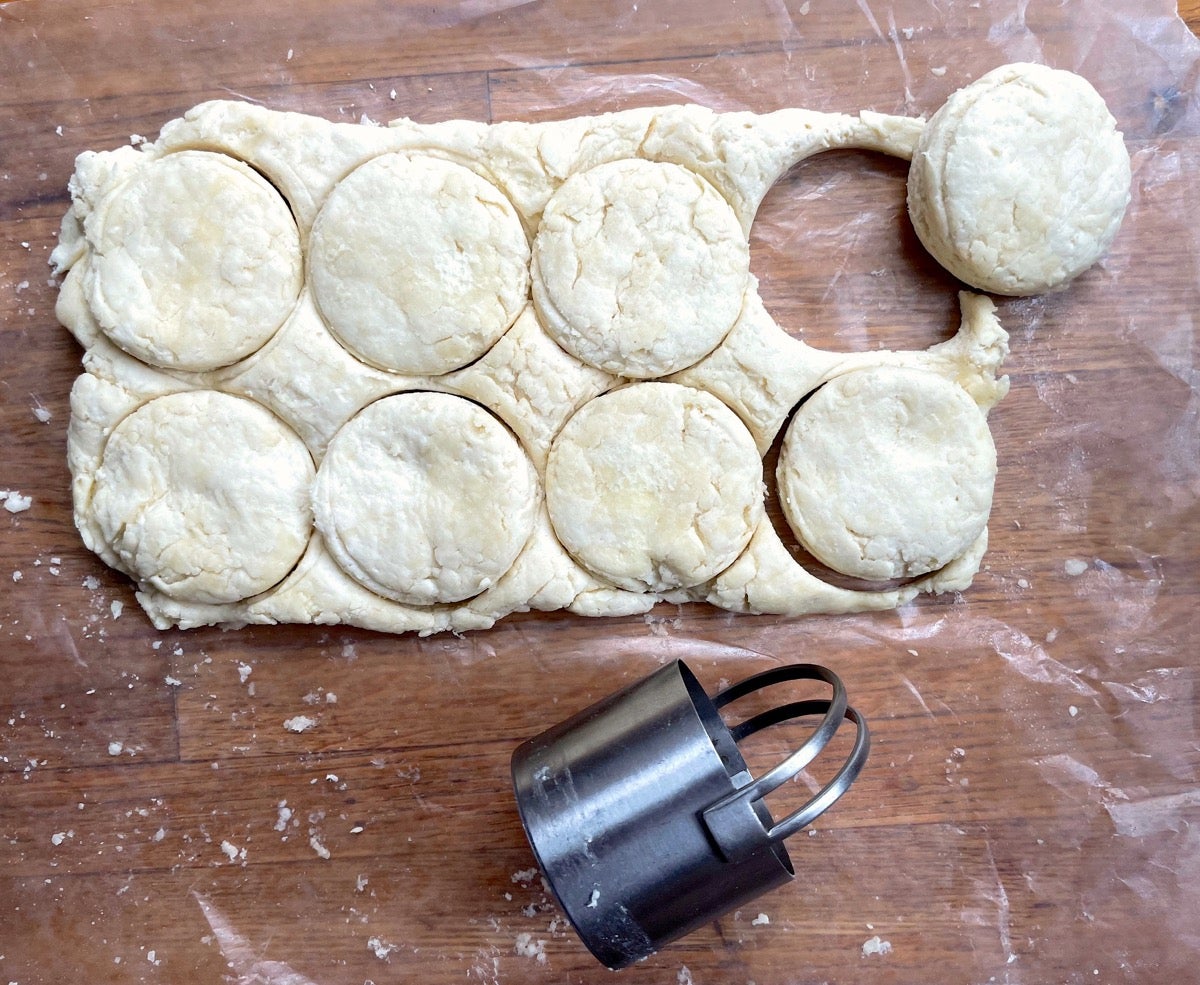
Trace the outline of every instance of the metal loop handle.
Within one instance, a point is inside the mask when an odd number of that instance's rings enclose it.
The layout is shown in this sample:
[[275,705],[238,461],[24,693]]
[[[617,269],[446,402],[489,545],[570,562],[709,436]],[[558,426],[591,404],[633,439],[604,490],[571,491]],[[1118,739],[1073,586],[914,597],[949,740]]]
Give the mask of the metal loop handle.
[[[777,683],[796,680],[822,680],[833,688],[833,698],[793,702],[763,712],[729,729],[736,742],[769,726],[798,718],[822,715],[822,721],[802,746],[769,771],[716,802],[703,812],[708,828],[727,859],[737,859],[762,848],[768,843],[779,843],[813,821],[846,791],[861,771],[869,751],[869,732],[864,718],[848,704],[843,684],[834,672],[815,664],[797,664],[776,668],[750,677],[718,693],[712,700],[718,709],[744,696]],[[856,724],[855,744],[839,771],[817,794],[795,811],[767,829],[762,812],[754,810],[754,805],[793,777],[818,756],[846,718]]]

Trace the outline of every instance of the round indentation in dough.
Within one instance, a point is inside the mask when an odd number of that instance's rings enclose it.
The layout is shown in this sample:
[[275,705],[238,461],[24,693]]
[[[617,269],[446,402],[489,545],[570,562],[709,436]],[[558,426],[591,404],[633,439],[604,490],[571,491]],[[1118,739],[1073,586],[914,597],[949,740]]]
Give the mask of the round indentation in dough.
[[845,373],[822,386],[797,411],[786,432],[777,468],[777,486],[787,521],[802,545],[819,561],[844,574],[871,580],[886,580],[923,574],[937,569],[963,553],[983,531],[990,511],[996,468],[996,453],[985,415],[960,386],[926,370],[886,367]]
[[1112,243],[1130,198],[1131,171],[1128,151],[1102,98],[1086,80],[1072,73],[1033,64],[1012,64],[994,70],[952,95],[925,127],[913,155],[908,182],[908,206],[915,229],[928,251],[952,274],[976,288],[1004,295],[1036,295],[1071,280],[1096,262]]
[[383,398],[361,411],[334,435],[318,473],[314,491],[315,520],[335,559],[351,577],[380,596],[416,606],[459,602],[486,590],[511,567],[532,532],[540,501],[537,476],[526,454],[507,428],[483,408],[465,399],[443,393],[411,392]]
[[115,343],[142,361],[167,369],[205,371],[231,364],[257,350],[275,333],[293,307],[302,285],[302,260],[298,230],[286,202],[266,180],[240,160],[214,152],[190,150],[171,154],[140,166],[91,216],[86,229],[93,246],[89,300],[100,326]]
[[551,447],[546,472],[547,505],[556,535],[569,552],[586,568],[617,585],[633,591],[668,591],[702,584],[733,562],[746,546],[764,511],[761,460],[749,431],[730,409],[709,393],[673,383],[652,382],[631,385],[591,400],[567,422]]
[[730,205],[704,178],[676,164],[627,159],[601,165],[570,177],[547,203],[534,246],[534,298],[546,328],[562,347],[590,366],[639,380],[668,375],[692,365],[713,350],[725,337],[740,313],[749,273],[748,241]]
[[366,162],[343,179],[329,195],[315,221],[310,242],[309,275],[315,299],[332,331],[350,351],[379,368],[408,374],[440,374],[462,367],[482,355],[511,325],[528,300],[530,247],[515,207],[497,187],[464,166],[436,158],[390,153]]
[[279,583],[301,557],[311,533],[310,490],[314,472],[311,456],[296,434],[268,410],[251,400],[203,389],[157,397],[128,416],[114,429],[106,444],[86,509],[93,526],[132,576],[175,600],[197,603],[231,603],[260,593]]

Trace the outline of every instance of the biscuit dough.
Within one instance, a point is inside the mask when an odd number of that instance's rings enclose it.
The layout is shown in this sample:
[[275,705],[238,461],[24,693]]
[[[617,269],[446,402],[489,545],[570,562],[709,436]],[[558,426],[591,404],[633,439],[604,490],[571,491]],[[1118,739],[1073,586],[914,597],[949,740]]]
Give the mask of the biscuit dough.
[[[858,148],[908,159],[924,140],[913,174],[934,164],[938,144],[921,120],[870,113],[717,113],[698,106],[655,107],[555,122],[348,124],[217,100],[168,123],[154,143],[79,156],[53,264],[64,278],[55,313],[84,348],[83,371],[72,389],[68,449],[76,522],[90,548],[138,581],[138,599],[157,627],[286,622],[351,624],[385,632],[473,631],[523,609],[565,609],[590,616],[644,613],[660,601],[702,600],[731,612],[795,615],[892,609],[921,593],[965,590],[984,558],[991,481],[985,416],[1007,391],[1008,337],[989,298],[963,291],[959,331],[927,350],[832,353],[803,344],[773,321],[748,270],[748,238],[757,207],[775,181],[798,161],[830,148]],[[793,416],[781,478],[796,535],[764,509],[761,459]],[[796,559],[797,539],[833,566],[865,578],[913,578],[897,587],[829,585]],[[820,509],[841,501],[896,521],[859,547],[862,519]],[[1016,150],[1000,146],[999,171],[980,178],[1010,191]],[[1056,168],[1061,145],[1047,137],[1020,147],[1051,159],[1027,169]],[[896,427],[906,401],[926,415],[915,429]],[[1110,133],[1098,126],[1096,160],[1113,159]],[[234,212],[219,229],[204,225],[219,208]],[[1024,141],[1026,124],[1012,126],[1003,140]],[[900,449],[925,456],[915,471]],[[1023,215],[1020,237],[1036,231]],[[1082,211],[1074,224],[1095,231]]]
[[588,403],[567,423],[552,446],[546,470],[546,500],[555,533],[566,549],[590,571],[631,591],[667,592],[701,584],[731,563],[742,552],[763,514],[762,462],[749,432],[734,413],[709,393],[670,383],[646,382],[615,390]]
[[432,157],[393,153],[374,158],[352,172],[333,189],[313,224],[309,255],[309,275],[315,300],[333,333],[350,351],[379,368],[413,374],[440,374],[460,367],[479,357],[508,329],[525,305],[529,284],[529,245],[517,212],[499,189],[464,166]]
[[822,386],[798,409],[786,432],[777,469],[777,486],[787,522],[805,548],[820,561],[841,573],[872,580],[907,578],[933,572],[960,555],[983,533],[990,510],[996,469],[996,452],[984,413],[960,386],[929,371],[897,367],[882,367],[845,373]]
[[547,203],[534,246],[534,299],[548,331],[567,351],[593,367],[623,376],[642,379],[664,376],[691,365],[714,349],[732,326],[740,310],[749,270],[749,248],[732,207],[704,178],[676,164],[631,159],[604,164],[570,177]]
[[236,602],[267,590],[283,579],[303,553],[311,532],[310,487],[314,472],[311,456],[299,438],[272,414],[253,401],[215,391],[184,391],[153,398],[121,421],[108,438],[78,516],[87,545],[142,584],[175,599],[214,604]]
[[532,532],[540,497],[536,472],[514,437],[487,411],[463,398],[439,393],[415,392],[386,397],[365,408],[335,435],[319,469],[314,491],[315,523],[336,560],[355,580],[380,596],[415,605],[461,602],[490,586],[510,568]]
[[1036,295],[1064,284],[1090,267],[1107,251],[1119,227],[1130,198],[1131,164],[1123,139],[1101,96],[1079,75],[1034,64],[1017,63],[996,69],[952,95],[924,129],[913,155],[908,184],[908,205],[914,227],[929,252],[954,275],[976,288],[1004,295]]
[[92,310],[107,336],[135,357],[162,368],[199,371],[230,364],[254,352],[274,334],[296,301],[302,283],[299,234],[286,203],[269,183],[238,159],[206,151],[188,150],[166,156],[131,173],[83,222],[91,252],[88,281]]

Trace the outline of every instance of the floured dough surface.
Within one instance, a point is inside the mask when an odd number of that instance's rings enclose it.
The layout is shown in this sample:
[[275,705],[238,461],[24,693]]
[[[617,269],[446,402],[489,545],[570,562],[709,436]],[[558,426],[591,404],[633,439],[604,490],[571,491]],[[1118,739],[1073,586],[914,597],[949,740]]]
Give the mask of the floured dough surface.
[[675,164],[632,159],[601,165],[569,178],[547,203],[535,243],[534,297],[547,330],[565,349],[589,365],[619,375],[642,379],[667,375],[691,365],[717,347],[740,313],[749,267],[748,243],[730,204],[701,176]]
[[909,175],[908,202],[913,224],[924,245],[944,267],[971,286],[1004,295],[1035,295],[1066,283],[1094,264],[1112,243],[1130,199],[1130,157],[1103,99],[1086,80],[1072,73],[1024,63],[1000,67],[955,93],[931,119],[918,140]]
[[105,334],[123,349],[149,364],[170,369],[207,370],[232,363],[256,351],[275,333],[295,303],[302,283],[299,234],[285,200],[257,173],[239,160],[217,153],[189,150],[166,156],[131,174],[84,223],[91,249],[90,286],[94,314]]
[[314,496],[315,522],[340,566],[363,586],[386,598],[414,605],[460,602],[489,587],[509,569],[531,535],[540,502],[537,474],[516,439],[492,414],[464,398],[441,393],[413,392],[387,397],[368,406],[345,425],[332,439],[316,480]]
[[88,518],[84,536],[96,542],[91,545],[140,582],[175,600],[209,604],[232,603],[265,591],[281,581],[301,557],[311,532],[310,488],[315,470],[309,453],[295,433],[259,404],[228,394],[205,390],[168,394],[149,401],[120,422],[103,448],[83,514]]
[[[910,158],[924,131],[923,121],[870,113],[716,113],[699,106],[654,107],[551,123],[348,124],[217,100],[168,123],[154,143],[79,156],[54,264],[65,277],[55,312],[84,348],[84,370],[73,389],[68,448],[77,524],[90,548],[138,581],[138,599],[157,626],[300,622],[426,633],[480,629],[527,608],[612,616],[644,613],[659,602],[704,601],[730,611],[794,616],[893,609],[922,592],[962,591],[980,568],[995,461],[985,416],[1007,391],[1008,338],[988,297],[961,292],[962,322],[954,337],[922,351],[823,352],[787,334],[769,315],[747,266],[754,211],[778,177],[812,153],[853,147]],[[763,457],[792,418],[779,484],[794,535],[764,508]],[[829,565],[860,579],[913,578],[899,586],[834,586],[798,559],[798,540]],[[217,230],[204,225],[223,208],[234,211]]]
[[434,157],[393,153],[373,158],[336,184],[314,222],[309,259],[309,274],[315,299],[335,336],[355,355],[382,369],[411,374],[446,373],[478,358],[508,329],[525,305],[529,286],[529,244],[515,208],[497,187],[464,166]]
[[804,547],[826,565],[845,574],[875,580],[906,578],[935,571],[963,553],[983,532],[990,510],[996,470],[996,452],[984,413],[959,385],[926,370],[892,367],[847,372],[822,386],[799,408],[787,430],[777,469],[777,485],[787,521]]
[[551,448],[546,475],[547,502],[555,533],[570,553],[587,568],[615,584],[634,591],[669,591],[703,583],[731,563],[743,551],[763,513],[762,463],[750,433],[732,411],[710,394],[677,384],[648,382],[617,390],[591,401],[567,423]]

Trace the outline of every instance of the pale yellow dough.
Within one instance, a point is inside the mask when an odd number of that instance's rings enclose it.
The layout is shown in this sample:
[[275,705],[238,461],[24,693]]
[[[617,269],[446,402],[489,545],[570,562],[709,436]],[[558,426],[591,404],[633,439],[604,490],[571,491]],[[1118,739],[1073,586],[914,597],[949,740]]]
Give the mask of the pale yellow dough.
[[571,554],[595,574],[629,590],[662,592],[699,585],[731,563],[742,552],[763,514],[762,462],[749,432],[732,411],[708,393],[671,383],[640,383],[593,399],[567,423],[551,448],[546,474],[547,503],[556,535]]
[[536,472],[514,437],[487,411],[463,398],[443,393],[403,393],[376,401],[352,419],[334,436],[319,470],[314,493],[315,522],[340,566],[362,585],[385,598],[416,605],[461,602],[492,586],[511,566],[531,534],[540,500]]
[[301,556],[311,532],[310,487],[314,472],[312,460],[300,439],[276,417],[252,401],[213,391],[187,391],[163,395],[141,406],[118,425],[106,442],[85,502],[76,504],[86,542],[143,585],[178,601],[211,604],[236,602],[267,590],[282,580]]
[[295,303],[302,282],[299,234],[284,199],[260,176],[242,162],[221,154],[190,150],[172,154],[132,173],[83,224],[92,249],[88,285],[94,314],[106,335],[129,353],[154,366],[199,372],[230,364],[254,352],[274,334]]
[[[942,454],[980,446],[983,416],[1006,393],[1007,336],[986,296],[961,293],[962,325],[954,337],[922,351],[825,352],[802,343],[775,324],[749,271],[749,236],[756,209],[775,181],[803,158],[830,148],[859,148],[910,158],[924,121],[871,113],[717,113],[699,106],[650,107],[551,123],[345,124],[226,100],[198,105],[147,144],[79,156],[54,263],[64,279],[55,313],[84,348],[83,371],[73,389],[68,451],[77,523],[89,548],[138,581],[138,599],[157,627],[286,622],[355,625],[386,632],[476,631],[527,608],[616,617],[647,612],[658,602],[704,601],[729,611],[793,616],[892,609],[922,592],[960,591],[972,582],[988,543],[980,485],[950,471],[974,504],[963,516],[941,491]],[[828,479],[829,498],[904,493],[905,502],[935,490],[934,517],[906,504],[886,570],[860,569],[864,577],[929,570],[901,587],[852,590],[825,582],[796,559],[795,540],[765,514],[762,459],[791,415],[799,423],[848,383],[914,377],[939,429],[926,435],[922,484],[886,484],[901,463],[884,455],[894,384],[879,390],[880,408],[858,406],[814,430],[831,436],[859,421],[880,448],[873,462],[842,463],[860,481],[846,493]],[[807,506],[797,534],[820,550]],[[237,213],[217,230],[204,226],[219,205]],[[838,518],[818,518],[816,528],[837,531]]]
[[395,153],[369,160],[335,186],[314,223],[309,255],[309,274],[315,299],[335,335],[357,356],[382,369],[415,374],[444,374],[479,357],[509,328],[526,303],[529,286],[529,245],[516,210],[499,189],[466,167],[440,159]]
[[996,453],[985,415],[967,393],[955,383],[925,370],[891,367],[846,372],[821,387],[798,410],[787,430],[777,469],[777,486],[788,523],[806,549],[829,567],[849,575],[876,580],[911,577],[935,571],[963,553],[983,532],[990,510],[996,470]]
[[1130,198],[1131,169],[1128,152],[1102,97],[1079,75],[1034,64],[1019,63],[1000,67],[955,93],[929,121],[914,151],[908,185],[908,205],[913,224],[924,245],[944,267],[971,286],[1003,295],[1037,295],[1068,282],[1098,261],[1115,237]]
[[565,349],[589,365],[619,375],[642,379],[667,375],[690,366],[715,348],[728,332],[739,313],[748,276],[749,247],[730,204],[704,178],[678,165],[632,159],[602,165],[569,178],[547,204],[535,243],[534,299],[547,330]]

